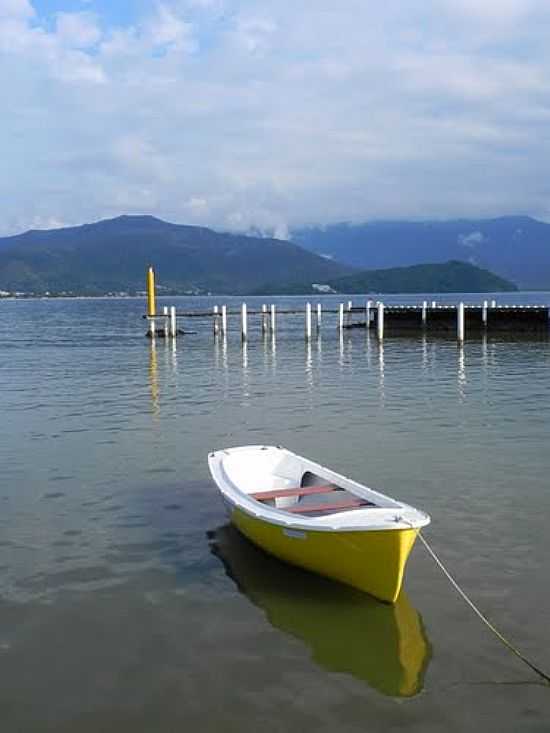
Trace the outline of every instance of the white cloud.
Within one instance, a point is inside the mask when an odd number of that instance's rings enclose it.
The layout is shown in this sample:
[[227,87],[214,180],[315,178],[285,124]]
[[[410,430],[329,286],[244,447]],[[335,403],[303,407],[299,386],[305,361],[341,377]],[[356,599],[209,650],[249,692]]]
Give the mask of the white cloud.
[[441,53],[434,54],[417,52],[396,58],[396,68],[403,77],[403,81],[413,89],[441,94],[443,98],[452,96],[465,103],[471,100],[488,99],[514,93],[544,92],[547,88],[547,81],[541,69],[523,61],[510,62],[506,60],[483,57],[474,57],[470,54]]
[[43,217],[40,216],[36,217],[28,223],[28,228],[38,230],[42,230],[57,229],[66,227],[71,225],[71,221],[57,219],[54,217]]
[[550,4],[534,0],[419,0],[366,3],[362,0],[322,0],[297,6],[286,0],[191,0],[170,0],[142,5],[148,13],[131,17],[125,25],[109,26],[108,17],[64,10],[54,17],[37,15],[27,0],[0,0],[0,81],[7,104],[1,117],[0,223],[5,232],[39,220],[77,221],[144,209],[167,218],[226,228],[254,228],[279,235],[297,224],[374,218],[493,215],[518,211],[543,216],[550,213],[548,121],[550,117],[550,49],[542,20],[550,18]]
[[514,22],[529,15],[541,7],[542,3],[538,0],[444,0],[444,3],[448,8],[453,13],[467,18],[474,21],[481,21],[493,24],[498,24]]
[[170,181],[172,177],[170,163],[151,140],[142,135],[135,133],[129,133],[116,138],[113,144],[113,160],[118,162],[122,167],[122,173],[130,176],[134,179],[150,183],[160,183]]
[[29,0],[0,0],[0,19],[26,19],[34,16],[34,10]]
[[117,59],[119,63],[123,59],[133,55],[141,55],[143,48],[136,27],[130,27],[121,29],[117,28],[112,30],[109,34],[107,38],[104,37],[100,45],[99,50],[101,58],[108,62],[112,59]]
[[196,50],[197,46],[193,33],[193,29],[192,25],[183,19],[167,4],[161,3],[156,6],[156,12],[151,21],[149,27],[149,32],[153,45],[158,49],[192,52]]
[[56,18],[56,34],[61,43],[73,48],[85,49],[95,45],[101,39],[101,32],[96,17],[92,13],[84,12],[75,13],[59,12]]
[[240,46],[247,52],[259,54],[269,51],[271,46],[271,40],[277,29],[276,23],[271,19],[267,17],[255,16],[245,17],[238,20],[234,33],[234,37],[236,44]]
[[458,243],[462,245],[467,247],[474,248],[479,244],[483,243],[485,240],[485,238],[481,231],[475,231],[468,234],[460,234],[458,237]]
[[190,213],[194,216],[201,216],[205,214],[208,210],[208,203],[206,199],[201,197],[192,196],[189,200],[185,202],[185,206]]
[[[46,78],[69,82],[102,83],[105,79],[101,66],[95,58],[78,49],[87,36],[88,42],[92,36],[92,27],[90,23],[86,26],[83,21],[75,21],[62,14],[58,17],[55,31],[47,32],[44,28],[30,23],[31,14],[0,18],[0,54],[4,54],[3,67],[0,71],[0,81],[4,81],[3,88],[16,87],[16,78],[23,84],[41,83]],[[10,64],[15,64],[16,76],[10,75]],[[72,27],[73,44],[69,42],[69,32]],[[56,114],[53,106],[50,113]]]

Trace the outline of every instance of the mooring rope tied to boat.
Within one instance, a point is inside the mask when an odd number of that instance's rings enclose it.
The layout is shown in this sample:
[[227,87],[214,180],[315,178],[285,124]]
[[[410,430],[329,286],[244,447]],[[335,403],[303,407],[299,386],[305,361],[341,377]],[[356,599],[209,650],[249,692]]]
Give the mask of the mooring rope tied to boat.
[[550,675],[544,672],[527,658],[507,639],[503,635],[479,609],[453,577],[419,530],[418,536],[429,554],[447,578],[451,584],[463,599],[483,622],[502,643],[522,661],[548,684],[550,684]]

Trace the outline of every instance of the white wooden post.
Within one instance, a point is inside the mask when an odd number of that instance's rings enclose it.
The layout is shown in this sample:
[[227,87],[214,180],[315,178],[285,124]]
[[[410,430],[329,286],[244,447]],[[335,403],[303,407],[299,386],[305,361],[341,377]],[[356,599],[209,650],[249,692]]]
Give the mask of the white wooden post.
[[247,340],[247,306],[244,302],[241,307],[241,339],[243,342]]
[[215,336],[218,334],[219,330],[219,323],[218,318],[219,312],[219,308],[216,304],[213,308],[213,332]]
[[317,303],[317,320],[316,324],[317,328],[317,332],[319,332],[321,328],[322,314],[322,308],[321,303]]
[[464,303],[460,302],[457,308],[457,338],[460,344],[464,342],[465,332],[465,314]]
[[165,338],[167,338],[169,334],[168,325],[169,327],[169,313],[168,308],[167,306],[163,306],[163,316],[164,330],[164,334]]
[[176,306],[170,306],[170,333],[171,337],[175,339],[177,335],[176,309]]
[[222,334],[225,336],[227,332],[227,307],[226,305],[222,305],[221,312],[221,326]]
[[261,329],[262,335],[265,335],[267,331],[267,305],[263,303],[262,307],[261,322]]
[[384,306],[383,302],[379,302],[377,310],[377,335],[379,340],[382,341],[384,336]]
[[276,327],[276,308],[275,304],[271,304],[271,309],[270,328],[272,333],[275,333]]
[[338,325],[339,332],[343,332],[344,320],[344,304],[340,302],[339,306]]
[[369,329],[370,327],[370,320],[372,301],[367,299],[365,311],[366,321],[366,328]]
[[305,320],[305,337],[307,341],[311,341],[311,322],[312,318],[311,311],[311,303],[308,302],[306,305]]
[[427,321],[427,308],[428,304],[427,301],[423,301],[422,308],[422,325],[426,327]]
[[431,306],[434,310],[436,307],[436,301],[432,301]]
[[488,301],[484,299],[482,307],[482,324],[485,328],[487,326],[488,318],[487,319],[488,313]]
[[496,308],[497,306],[497,301],[493,299],[491,302],[491,308]]

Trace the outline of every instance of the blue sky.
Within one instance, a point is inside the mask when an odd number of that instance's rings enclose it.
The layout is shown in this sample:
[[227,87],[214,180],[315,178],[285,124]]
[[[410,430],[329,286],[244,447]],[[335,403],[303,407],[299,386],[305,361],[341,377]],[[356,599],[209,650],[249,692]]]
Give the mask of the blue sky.
[[38,18],[54,21],[57,12],[70,12],[75,13],[86,11],[95,13],[101,20],[104,25],[108,27],[115,25],[126,25],[134,22],[137,16],[146,9],[148,3],[144,0],[35,0],[32,4],[36,11]]
[[133,0],[0,0],[0,79],[3,102],[0,130],[0,234],[91,221],[124,213],[151,213],[170,220],[234,230],[254,228],[281,236],[300,224],[392,218],[472,217],[524,212],[550,221],[550,43],[550,3],[546,0],[345,0]]

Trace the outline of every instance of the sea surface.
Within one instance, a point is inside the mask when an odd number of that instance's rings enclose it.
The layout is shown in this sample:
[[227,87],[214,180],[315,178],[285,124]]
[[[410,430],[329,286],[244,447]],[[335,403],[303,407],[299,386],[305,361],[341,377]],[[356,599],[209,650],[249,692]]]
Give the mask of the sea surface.
[[[145,339],[144,301],[137,299],[0,300],[0,728],[3,733],[139,733],[183,731],[249,732],[463,731],[550,731],[550,690],[493,636],[458,596],[419,542],[411,555],[402,596],[394,608],[337,584],[284,565],[258,551],[229,527],[206,465],[208,451],[243,444],[280,444],[427,511],[433,519],[424,534],[458,581],[496,625],[539,667],[550,671],[550,341],[547,336],[528,338],[474,337],[460,349],[453,339],[416,335],[377,342],[374,333],[356,329],[338,337],[335,314],[325,315],[320,336],[305,344],[303,315],[279,317],[276,337],[262,337],[258,317],[250,318],[248,344],[241,347],[238,316],[230,316],[228,339],[214,339],[210,320],[189,319],[182,324],[190,332],[173,343]],[[171,298],[159,303],[195,310],[238,301],[226,298]],[[500,303],[550,303],[550,293],[495,295]],[[276,303],[303,309],[304,298],[277,298]],[[384,302],[422,302],[423,296],[392,297]],[[472,304],[484,299],[477,295],[459,297]],[[456,302],[458,296],[439,296],[437,302]],[[324,297],[324,305],[334,307],[339,299]]]

